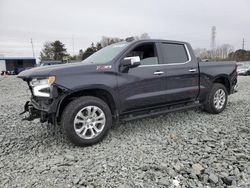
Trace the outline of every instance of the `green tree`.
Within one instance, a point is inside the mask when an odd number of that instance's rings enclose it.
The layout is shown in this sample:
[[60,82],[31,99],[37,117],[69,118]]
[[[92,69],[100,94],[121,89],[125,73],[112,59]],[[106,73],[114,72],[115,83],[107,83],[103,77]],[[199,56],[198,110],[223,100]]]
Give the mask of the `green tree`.
[[44,61],[49,60],[53,60],[53,51],[52,47],[51,42],[45,42],[44,45],[43,49],[40,53],[40,60],[42,61],[46,60]]
[[82,60],[86,59],[88,57],[97,51],[97,49],[92,41],[91,46],[92,47],[88,47],[84,52],[81,57]]
[[64,44],[58,40],[57,40],[53,42],[45,42],[42,52],[40,52],[40,59],[41,61],[50,60],[60,60],[62,61],[64,56],[68,56],[67,51]]
[[67,52],[64,44],[58,40],[57,40],[53,42],[52,41],[51,47],[52,45],[53,55],[53,59],[56,60],[62,60],[64,56],[67,56]]

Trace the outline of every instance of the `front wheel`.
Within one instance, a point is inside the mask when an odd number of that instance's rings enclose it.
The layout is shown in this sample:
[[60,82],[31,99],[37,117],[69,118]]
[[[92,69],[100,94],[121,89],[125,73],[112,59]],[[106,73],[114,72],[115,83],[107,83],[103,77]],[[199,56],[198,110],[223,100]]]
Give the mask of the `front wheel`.
[[105,102],[98,98],[89,96],[85,96],[77,99],[71,102],[65,109],[62,115],[62,121],[63,129],[66,135],[70,141],[77,145],[81,146],[85,146],[95,144],[99,142],[104,138],[111,126],[112,122],[112,115],[109,106]]
[[228,93],[224,85],[223,85],[219,83],[215,83],[214,85],[213,83],[212,90],[211,88],[209,95],[208,93],[207,99],[205,105],[205,110],[210,113],[215,114],[217,114],[221,112],[225,109],[226,105],[227,105]]

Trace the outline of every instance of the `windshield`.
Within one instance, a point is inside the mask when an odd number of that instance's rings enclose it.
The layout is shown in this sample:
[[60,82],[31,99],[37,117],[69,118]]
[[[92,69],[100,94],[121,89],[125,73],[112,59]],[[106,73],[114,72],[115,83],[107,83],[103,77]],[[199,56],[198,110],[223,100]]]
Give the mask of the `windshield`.
[[103,48],[100,50],[96,52],[90,56],[86,59],[81,62],[86,62],[98,64],[103,64],[108,62],[115,58],[121,51],[127,47],[129,43],[125,42],[119,42],[121,43],[116,43]]

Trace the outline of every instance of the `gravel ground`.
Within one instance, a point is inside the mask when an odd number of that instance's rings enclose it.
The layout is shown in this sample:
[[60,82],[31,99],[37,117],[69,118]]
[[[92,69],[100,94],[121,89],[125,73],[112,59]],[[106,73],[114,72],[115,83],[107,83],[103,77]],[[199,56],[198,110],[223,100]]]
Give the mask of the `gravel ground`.
[[54,136],[48,133],[46,128],[36,120],[32,122],[22,121],[18,114],[22,111],[24,102],[29,99],[29,93],[26,83],[14,77],[10,77],[0,81],[0,140],[1,144],[0,151],[0,187],[118,187],[122,188],[131,187],[231,187],[250,187],[250,77],[239,77],[239,92],[229,97],[229,103],[224,112],[218,115],[210,115],[198,109],[172,113],[153,118],[147,118],[122,124],[112,129],[106,138],[99,144],[89,147],[75,147],[60,134]]

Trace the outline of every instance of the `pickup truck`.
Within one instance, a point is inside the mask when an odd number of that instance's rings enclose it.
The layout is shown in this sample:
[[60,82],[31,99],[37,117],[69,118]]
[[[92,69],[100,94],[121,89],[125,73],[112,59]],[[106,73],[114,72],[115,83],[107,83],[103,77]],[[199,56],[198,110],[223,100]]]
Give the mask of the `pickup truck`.
[[125,121],[152,116],[168,112],[192,108],[199,107],[212,114],[217,114],[223,111],[227,105],[228,95],[232,94],[237,84],[237,67],[235,63],[229,62],[198,62],[189,43],[185,42],[165,40],[135,40],[130,38],[103,48],[90,56],[81,62],[76,63],[34,68],[20,73],[18,77],[27,82],[31,92],[31,100],[26,102],[23,113],[28,111],[30,115],[28,119],[40,118],[41,123],[47,123],[51,125],[61,127],[63,131],[71,142],[77,145],[82,146],[94,144],[101,141],[115,122]]

